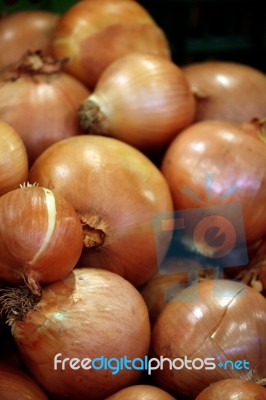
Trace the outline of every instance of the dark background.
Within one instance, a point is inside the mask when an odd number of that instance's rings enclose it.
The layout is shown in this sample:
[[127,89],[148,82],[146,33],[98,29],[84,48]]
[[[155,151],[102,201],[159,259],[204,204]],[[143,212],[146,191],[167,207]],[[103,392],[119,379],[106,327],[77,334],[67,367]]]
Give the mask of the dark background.
[[[244,63],[266,72],[266,0],[137,0],[148,11],[165,33],[171,45],[173,61],[181,66],[193,62],[218,59]],[[42,8],[60,13],[64,12],[76,2],[75,0],[0,0],[0,12],[13,12],[19,10],[34,8]]]

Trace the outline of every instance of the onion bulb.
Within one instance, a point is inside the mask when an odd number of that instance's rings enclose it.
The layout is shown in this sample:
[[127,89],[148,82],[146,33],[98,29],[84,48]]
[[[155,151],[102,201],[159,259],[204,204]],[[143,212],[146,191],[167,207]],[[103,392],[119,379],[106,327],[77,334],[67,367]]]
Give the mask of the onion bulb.
[[64,61],[55,59],[51,57],[45,57],[41,54],[37,52],[27,54],[14,66],[7,69],[0,77],[0,118],[13,127],[20,135],[26,147],[30,164],[48,147],[55,142],[67,137],[80,133],[80,129],[78,119],[78,111],[79,106],[87,97],[90,94],[86,87],[73,77],[62,72]]
[[239,124],[226,121],[203,121],[191,125],[176,137],[169,146],[164,156],[161,170],[169,185],[173,198],[175,209],[179,210],[222,205],[227,205],[228,214],[236,212],[230,209],[230,203],[236,203],[240,205],[244,224],[246,240],[248,245],[260,239],[266,234],[265,215],[266,191],[266,145],[257,124]]
[[88,267],[108,269],[119,274],[137,286],[144,284],[156,271],[168,248],[172,233],[158,232],[157,248],[155,242],[154,217],[169,212],[171,217],[173,209],[172,198],[167,184],[159,169],[143,154],[135,148],[116,139],[91,135],[80,135],[58,142],[45,151],[36,161],[30,170],[29,177],[31,182],[37,182],[59,194],[71,203],[83,222],[84,242],[84,251],[77,265]]
[[217,119],[226,120],[234,122],[243,122],[250,121],[255,118],[260,118],[265,117],[266,109],[266,75],[262,72],[250,66],[234,62],[216,61],[207,61],[205,62],[195,63],[186,65],[182,69],[189,82],[193,92],[197,101],[197,107],[195,121],[199,121],[211,119]]
[[194,120],[195,106],[195,101],[186,79],[180,68],[171,61],[155,55],[135,53],[124,56],[117,60],[108,67],[100,77],[94,90],[80,108],[80,123],[82,128],[90,133],[96,133],[113,136],[142,150],[150,150],[167,145],[176,135],[180,131],[190,124]]
[[169,394],[161,389],[154,386],[148,385],[138,384],[140,385],[136,385],[125,388],[114,394],[108,397],[106,400],[151,400],[149,399],[156,400],[178,400],[173,397]]
[[34,379],[24,372],[19,369],[9,365],[4,362],[0,362],[0,386],[1,400],[12,400],[16,399],[23,400],[48,400],[47,396],[43,390],[37,383]]
[[4,121],[0,120],[0,196],[8,192],[9,191],[19,187],[19,185],[26,181],[28,177],[28,158],[26,149],[24,144],[20,136],[10,125],[5,123]]
[[41,50],[46,55],[52,55],[52,40],[55,28],[59,19],[59,15],[49,11],[41,10],[25,10],[6,15],[0,18],[0,69],[16,62],[27,52]]
[[168,41],[164,33],[145,9],[135,1],[115,0],[103,0],[99,1],[81,1],[71,7],[61,18],[55,30],[55,35],[53,43],[54,54],[59,58],[69,57],[70,61],[65,67],[68,72],[75,76],[84,83],[91,89],[93,89],[100,76],[109,64],[121,57],[132,52],[138,52],[158,55],[170,59],[171,56]]
[[212,384],[201,392],[196,398],[195,400],[248,400],[246,399],[255,400],[266,400],[266,388],[254,382],[246,381],[238,379],[224,379]]
[[[86,399],[101,400],[127,386],[136,384],[141,374],[141,370],[121,368],[117,371],[117,364],[114,359],[126,357],[130,360],[137,358],[144,358],[148,353],[150,341],[150,328],[147,308],[139,292],[127,281],[118,275],[105,270],[96,270],[92,268],[75,268],[65,279],[54,282],[44,287],[39,302],[29,309],[19,321],[12,311],[12,307],[8,307],[8,293],[1,302],[9,316],[13,335],[23,359],[32,376],[54,399],[75,400]],[[113,360],[110,364],[113,368],[100,368],[101,361],[88,362],[100,357]],[[25,304],[29,297],[24,294],[20,299],[21,304]],[[69,358],[63,364],[64,358]],[[15,297],[19,300],[19,294]]]
[[152,331],[152,355],[156,357],[165,357],[173,361],[173,369],[166,362],[163,369],[154,370],[153,377],[164,389],[194,397],[212,383],[223,379],[234,378],[259,382],[265,378],[266,368],[266,302],[264,297],[253,289],[239,282],[222,279],[206,280],[190,286],[177,294],[165,307],[157,319]]
[[45,284],[64,277],[74,268],[81,254],[83,243],[82,227],[78,216],[70,203],[58,194],[48,189],[31,185],[23,185],[19,188],[11,191],[0,197],[0,278],[9,283],[20,284],[25,280],[33,292],[39,293],[39,284]]

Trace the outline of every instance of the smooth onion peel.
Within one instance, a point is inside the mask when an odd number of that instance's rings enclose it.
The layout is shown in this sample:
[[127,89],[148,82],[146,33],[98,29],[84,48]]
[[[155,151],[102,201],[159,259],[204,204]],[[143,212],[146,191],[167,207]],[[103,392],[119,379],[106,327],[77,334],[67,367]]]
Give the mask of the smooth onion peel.
[[266,400],[266,388],[259,384],[252,382],[242,380],[238,379],[224,379],[212,384],[205,389],[197,396],[195,400],[248,400],[246,399],[255,400]]
[[27,184],[0,197],[0,279],[15,284],[26,282],[34,293],[40,294],[40,285],[57,280],[67,275],[74,267],[78,261],[83,247],[83,240],[82,227],[78,216],[70,203],[59,195],[46,188]]
[[131,386],[124,389],[108,397],[106,400],[178,400],[166,392],[159,388],[154,386],[149,385],[139,384],[140,385]]
[[147,157],[131,146],[116,139],[100,136],[88,135],[80,135],[58,142],[45,151],[36,161],[29,172],[29,179],[51,189],[62,196],[71,203],[82,221],[84,234],[84,249],[78,264],[79,266],[108,269],[121,275],[137,286],[144,284],[157,270],[159,264],[167,251],[171,237],[171,231],[168,236],[163,231],[157,240],[161,239],[160,248],[156,249],[154,233],[153,219],[156,213],[173,211],[172,198],[167,184],[161,173]]
[[[96,270],[92,268],[75,268],[66,278],[48,285],[43,288],[41,299],[22,318],[12,321],[11,326],[13,335],[25,364],[33,377],[53,398],[65,400],[78,400],[88,398],[96,400],[101,400],[125,387],[136,384],[141,374],[140,370],[123,368],[115,375],[111,369],[78,368],[71,368],[70,363],[66,362],[63,369],[62,361],[66,358],[78,360],[101,357],[121,359],[126,355],[130,361],[136,358],[144,358],[148,353],[150,341],[150,327],[148,313],[145,303],[137,290],[127,281],[115,274],[104,270]],[[1,295],[1,308],[6,303]],[[26,300],[21,296],[19,305]]]
[[93,92],[87,99],[80,108],[80,123],[82,128],[89,133],[95,133],[112,136],[143,150],[154,150],[166,145],[173,139],[175,135],[187,126],[192,123],[195,113],[195,101],[184,74],[179,67],[169,60],[153,55],[135,53],[123,57],[111,64],[102,74]]
[[[261,383],[266,375],[266,302],[264,297],[253,289],[239,282],[219,279],[217,280],[207,280],[191,286],[178,293],[172,302],[168,303],[159,316],[153,328],[152,337],[152,353],[156,356],[161,356],[173,359],[177,358],[194,360],[196,367],[192,368],[171,369],[166,367],[162,370],[156,370],[153,375],[156,382],[164,388],[189,396],[196,396],[212,383],[223,379],[234,378]],[[213,369],[198,368],[206,358],[211,358],[217,366]],[[247,361],[246,368],[235,368],[230,364],[223,368],[228,359],[232,364],[238,360]],[[223,363],[221,367],[217,364]],[[176,366],[180,366],[180,361]]]
[[18,188],[20,184],[26,181],[28,177],[28,158],[26,148],[20,136],[10,125],[5,123],[4,121],[0,120],[0,196],[6,193],[11,190]]
[[65,66],[66,70],[88,86],[92,90],[103,72],[113,61],[127,54],[134,52],[138,52],[150,54],[155,54],[170,59],[170,47],[164,33],[145,9],[135,1],[121,0],[102,0],[100,1],[81,1],[71,7],[61,18],[55,30],[55,37],[53,43],[53,48],[56,56],[60,58],[69,58],[70,62]]

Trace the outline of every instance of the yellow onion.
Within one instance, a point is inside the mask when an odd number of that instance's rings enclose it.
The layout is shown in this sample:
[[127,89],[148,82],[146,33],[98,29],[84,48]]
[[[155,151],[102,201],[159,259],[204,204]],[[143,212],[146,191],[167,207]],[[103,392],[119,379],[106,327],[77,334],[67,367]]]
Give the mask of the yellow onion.
[[[109,368],[95,369],[93,365],[100,366],[100,362],[81,364],[81,360],[90,358],[90,360],[101,357],[108,359],[127,357],[129,361],[138,358],[144,358],[148,353],[150,342],[150,327],[147,308],[139,292],[126,280],[114,273],[104,270],[96,270],[92,268],[75,268],[65,279],[54,282],[44,287],[40,301],[30,309],[25,310],[26,300],[30,300],[28,295],[21,296],[18,302],[25,311],[25,315],[19,321],[12,312],[12,307],[9,307],[10,320],[13,335],[23,359],[31,374],[42,387],[55,399],[74,400],[86,399],[91,400],[101,400],[125,387],[136,384],[141,374],[141,370],[121,368],[116,374],[114,369]],[[75,358],[71,365],[68,360]],[[68,357],[64,365],[61,362]],[[113,367],[117,365],[113,359]],[[2,299],[1,305],[6,304]],[[70,367],[76,363],[75,368]]]
[[259,382],[265,377],[266,369],[266,300],[260,293],[240,282],[223,279],[215,279],[213,280],[206,280],[190,286],[177,294],[165,307],[157,319],[152,331],[152,354],[157,357],[163,356],[171,360],[179,359],[175,363],[175,368],[170,368],[166,361],[163,369],[154,370],[153,379],[164,388],[193,398],[212,383],[224,379],[235,378]]
[[26,181],[28,177],[28,158],[26,149],[24,144],[19,134],[8,124],[1,120],[0,121],[0,196],[9,191],[19,187],[19,185]]
[[26,281],[33,291],[38,291],[39,284],[51,282],[65,276],[74,268],[81,254],[83,243],[82,227],[79,218],[72,206],[64,198],[48,189],[31,185],[22,185],[22,187],[11,191],[0,197],[0,278],[7,282],[18,284]]
[[112,1],[114,0],[88,1],[79,2],[71,7],[61,18],[55,30],[55,37],[53,43],[53,47],[55,55],[60,58],[68,57],[70,61],[66,66],[66,70],[92,89],[107,66],[117,59],[127,54],[134,52],[139,52],[151,54],[156,54],[169,59],[170,57],[170,48],[166,36],[146,10],[140,4],[135,1],[121,0]]
[[148,399],[157,400],[177,400],[179,399],[174,399],[171,395],[159,388],[154,386],[148,385],[138,384],[140,385],[131,386],[124,389],[108,397],[106,400],[150,400]]
[[260,384],[254,382],[246,381],[239,379],[224,379],[219,381],[212,384],[205,389],[197,396],[195,400],[248,400],[246,399],[255,400],[266,400],[266,389]]
[[193,122],[195,111],[195,101],[185,76],[179,67],[170,60],[154,55],[135,53],[124,56],[117,60],[108,67],[100,77],[94,90],[80,108],[80,123],[82,128],[90,133],[95,133],[112,136],[143,150],[152,150],[160,148],[166,145],[183,129]]

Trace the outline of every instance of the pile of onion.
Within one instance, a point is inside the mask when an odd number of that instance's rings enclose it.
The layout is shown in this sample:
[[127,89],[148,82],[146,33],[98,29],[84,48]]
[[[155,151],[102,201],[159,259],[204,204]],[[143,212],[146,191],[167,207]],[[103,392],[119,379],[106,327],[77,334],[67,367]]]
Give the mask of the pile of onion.
[[26,283],[36,295],[40,294],[40,285],[57,280],[64,277],[75,267],[81,254],[83,243],[82,227],[79,218],[71,204],[61,196],[46,188],[27,184],[8,192],[0,197],[0,279],[15,284]]
[[[212,383],[223,379],[234,378],[245,380],[251,380],[258,383],[265,379],[266,367],[266,309],[265,298],[253,289],[239,282],[220,279],[206,280],[190,286],[177,294],[164,308],[155,323],[152,333],[152,355],[159,358],[161,356],[166,357],[171,360],[178,359],[175,363],[175,368],[171,369],[165,364],[164,368],[155,370],[153,374],[155,381],[164,388],[188,396],[196,396]],[[230,365],[225,368],[224,363],[228,360],[235,362],[239,360],[248,362],[245,368],[235,368]],[[205,358],[214,358],[216,368],[206,369]],[[186,359],[191,363],[181,369],[181,362]]]
[[[92,360],[99,357],[105,357],[106,359],[121,358],[125,356],[130,360],[137,358],[143,359],[149,351],[150,339],[150,326],[147,308],[144,301],[138,291],[127,281],[112,272],[90,268],[75,268],[65,279],[56,281],[44,287],[40,301],[33,298],[31,292],[26,293],[26,288],[18,288],[14,296],[14,290],[6,289],[5,293],[1,295],[1,305],[8,318],[15,341],[28,370],[34,378],[53,398],[65,400],[78,400],[88,398],[95,400],[101,400],[123,388],[137,383],[141,374],[141,370],[124,368],[115,374],[113,369],[99,368],[99,363],[96,363],[97,368],[88,368],[88,357]],[[19,318],[15,311],[20,308],[25,313]],[[63,365],[62,361],[67,357],[74,360]]]
[[170,60],[155,55],[135,53],[120,58],[107,67],[100,77],[94,90],[80,108],[80,123],[82,128],[90,133],[95,133],[112,136],[145,151],[159,149],[165,146],[183,129],[192,123],[195,113],[195,101],[185,76],[180,68]]
[[28,51],[37,51],[41,50],[45,55],[52,55],[52,42],[54,31],[59,19],[59,15],[49,11],[41,10],[25,10],[3,16],[0,20],[0,69],[16,62]]
[[20,136],[10,125],[5,123],[4,121],[0,120],[0,196],[8,192],[9,191],[19,187],[19,185],[26,181],[28,177],[28,158],[26,149],[24,144]]
[[116,139],[101,136],[87,135],[79,135],[61,141],[53,145],[41,154],[30,170],[29,175],[30,182],[36,182],[62,196],[71,203],[81,219],[83,225],[84,239],[84,251],[79,261],[78,266],[108,269],[119,274],[137,286],[144,284],[156,271],[168,248],[172,233],[158,232],[158,246],[156,247],[154,236],[154,217],[160,213],[173,212],[172,199],[169,188],[159,169],[143,154],[133,147]]
[[197,108],[195,121],[214,119],[228,120],[234,122],[243,122],[250,121],[255,118],[260,118],[265,117],[266,111],[266,74],[250,66],[234,62],[216,61],[215,60],[185,65],[182,69],[188,80],[197,101]]
[[117,59],[127,54],[134,52],[139,52],[158,55],[170,59],[170,48],[165,34],[149,14],[145,8],[135,1],[121,0],[102,0],[100,1],[89,0],[79,2],[71,7],[60,19],[55,30],[55,37],[53,43],[54,54],[59,58],[69,58],[71,62],[66,65],[66,70],[92,89],[107,66]]
[[61,139],[75,135],[81,132],[79,125],[78,115],[77,111],[80,105],[88,96],[89,92],[83,84],[73,77],[61,71],[66,60],[56,60],[52,57],[44,56],[38,52],[28,53],[15,65],[10,66],[5,72],[0,75],[0,118],[12,126],[20,135],[26,147],[30,164],[48,147]]
[[201,392],[196,398],[195,400],[242,400],[251,399],[266,400],[266,388],[254,382],[246,381],[238,379],[225,379],[212,384]]

